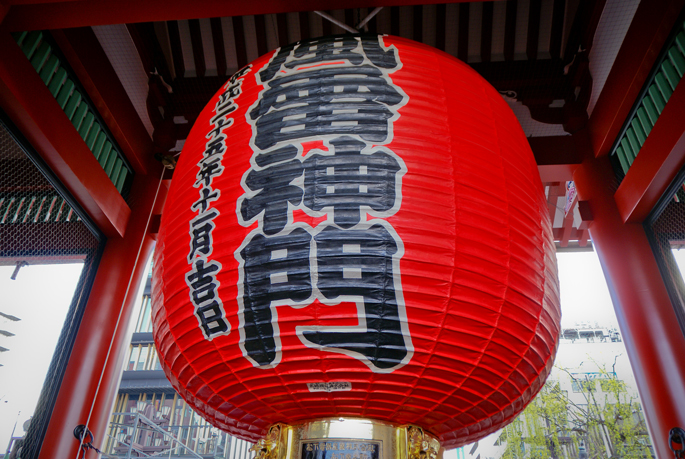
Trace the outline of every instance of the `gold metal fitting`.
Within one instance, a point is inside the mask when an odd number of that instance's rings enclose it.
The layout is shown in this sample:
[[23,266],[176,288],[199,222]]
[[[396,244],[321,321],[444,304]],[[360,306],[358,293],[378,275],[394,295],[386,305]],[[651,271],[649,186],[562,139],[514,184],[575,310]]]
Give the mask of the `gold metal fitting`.
[[440,452],[440,443],[436,438],[425,434],[421,427],[413,426],[407,426],[407,447],[409,458],[407,459],[438,459]]
[[268,434],[257,442],[251,450],[256,452],[255,459],[442,459],[443,451],[437,438],[424,431],[421,427],[410,425],[395,425],[385,422],[368,419],[352,418],[324,418],[296,424],[275,424],[269,428]]
[[256,452],[254,459],[278,459],[280,450],[281,442],[280,435],[281,437],[282,424],[271,425],[266,436],[258,441],[250,450]]

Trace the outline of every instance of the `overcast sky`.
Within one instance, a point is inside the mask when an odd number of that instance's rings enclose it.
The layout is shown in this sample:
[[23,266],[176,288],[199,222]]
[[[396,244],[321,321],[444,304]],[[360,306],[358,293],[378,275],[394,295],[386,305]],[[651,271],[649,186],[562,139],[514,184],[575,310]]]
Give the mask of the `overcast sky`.
[[0,335],[0,345],[10,351],[0,353],[0,402],[0,455],[5,454],[14,423],[18,419],[16,436],[23,435],[22,424],[32,415],[68,309],[83,266],[83,263],[55,265],[34,265],[21,268],[16,280],[10,279],[15,266],[0,266],[0,312],[18,317],[20,321],[10,321],[0,316],[0,330],[6,330],[16,335],[11,337]]
[[[17,316],[21,321],[13,322],[0,317],[0,329],[15,333],[13,337],[0,336],[0,346],[11,350],[0,353],[0,407],[0,455],[5,452],[15,421],[18,420],[16,436],[23,435],[22,423],[32,415],[43,381],[81,270],[82,264],[43,266],[38,265],[22,268],[16,281],[9,280],[15,267],[0,266],[0,312]],[[562,326],[566,328],[583,322],[608,328],[618,326],[604,278],[595,252],[557,253],[561,288],[562,310]],[[676,252],[676,259],[685,261],[685,251]]]

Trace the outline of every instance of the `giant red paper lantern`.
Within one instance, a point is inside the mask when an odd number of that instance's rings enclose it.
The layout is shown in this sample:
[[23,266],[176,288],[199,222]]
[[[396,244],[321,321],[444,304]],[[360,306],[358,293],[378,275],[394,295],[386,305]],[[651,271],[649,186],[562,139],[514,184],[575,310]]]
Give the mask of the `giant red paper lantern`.
[[557,344],[560,317],[554,248],[547,206],[536,164],[522,129],[502,97],[470,67],[436,49],[401,38],[345,36],[292,45],[259,58],[228,81],[197,117],[175,171],[164,212],[155,258],[153,284],[155,338],[164,368],[175,389],[205,418],[231,434],[256,441],[270,424],[333,416],[362,417],[419,426],[436,435],[447,449],[474,441],[511,421],[539,390],[551,368]]

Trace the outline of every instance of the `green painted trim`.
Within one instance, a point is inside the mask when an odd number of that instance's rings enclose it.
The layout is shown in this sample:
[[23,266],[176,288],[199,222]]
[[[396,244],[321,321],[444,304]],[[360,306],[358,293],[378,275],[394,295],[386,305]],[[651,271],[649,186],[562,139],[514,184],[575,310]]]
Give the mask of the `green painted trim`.
[[56,72],[51,81],[48,87],[53,97],[56,97],[61,87],[67,79],[67,73],[63,68],[59,68]]
[[[67,80],[62,87],[56,98],[60,106],[65,112],[69,116],[65,107],[73,92],[75,84],[71,80]],[[80,99],[80,94],[78,94],[78,98]]]
[[650,121],[646,110],[644,106],[641,106],[637,112],[637,117],[640,122],[646,138],[651,131],[653,125]]
[[0,224],[61,223],[69,221],[67,218],[72,209],[59,194],[47,192],[49,193],[38,193],[31,195],[22,194],[18,195],[10,193],[0,193]]
[[97,114],[78,89],[76,76],[69,74],[67,66],[63,65],[58,54],[54,52],[49,40],[44,38],[44,33],[40,31],[13,33],[13,37],[62,109],[70,120],[116,188],[122,193],[127,180],[132,174],[130,167],[110,136],[109,132],[101,125]]
[[30,60],[32,65],[37,72],[39,73],[49,56],[51,51],[51,48],[47,42],[42,42]]
[[627,171],[630,166],[630,163],[626,157],[625,153],[622,148],[622,147],[619,146],[616,150],[616,154],[619,160],[622,169]]
[[72,123],[77,109],[80,104],[82,97],[78,91],[74,89],[72,96],[68,96],[68,101],[64,109],[65,113]]
[[49,85],[56,71],[59,66],[59,60],[55,55],[51,55],[45,64],[40,72],[40,76],[43,81],[46,85]]
[[634,160],[637,156],[676,87],[685,75],[685,23],[679,21],[677,25],[679,32],[673,36],[672,40],[666,44],[662,52],[663,58],[654,69],[651,79],[643,90],[641,99],[637,101],[632,113],[626,121],[622,132],[615,143],[612,155],[616,155],[623,173],[627,173]]
[[31,59],[40,42],[42,39],[42,32],[38,31],[33,31],[26,37],[21,46],[22,50],[28,59]]
[[641,123],[638,117],[636,117],[631,121],[631,126],[637,138],[639,144],[640,149],[644,143],[646,139],[646,135],[644,131],[643,130]]
[[105,142],[107,138],[106,134],[104,132],[100,132],[96,140],[92,149],[93,153],[97,160],[100,156]]

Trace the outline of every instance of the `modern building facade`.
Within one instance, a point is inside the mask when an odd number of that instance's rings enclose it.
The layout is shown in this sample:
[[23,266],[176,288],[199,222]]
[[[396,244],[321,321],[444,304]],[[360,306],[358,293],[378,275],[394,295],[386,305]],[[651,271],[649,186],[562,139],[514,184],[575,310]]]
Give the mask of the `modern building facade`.
[[[40,406],[28,434],[23,458],[75,457],[80,451],[72,432],[76,425],[87,424],[102,448],[124,355],[131,349],[123,325],[131,319],[137,284],[154,243],[171,173],[169,169],[199,111],[230,74],[270,49],[301,39],[354,30],[372,12],[378,13],[359,28],[373,32],[399,35],[437,47],[468,63],[506,97],[529,138],[546,190],[559,247],[584,247],[591,239],[610,285],[623,338],[632,363],[657,457],[666,458],[672,454],[665,439],[672,427],[685,426],[685,359],[685,310],[682,278],[669,257],[671,245],[682,243],[682,219],[685,115],[683,0],[512,0],[496,2],[453,2],[436,5],[429,2],[379,1],[220,2],[83,0],[9,0],[0,2],[0,107],[3,126],[51,179],[95,239],[88,247],[89,268],[56,354]],[[67,226],[45,207],[30,207],[38,212],[30,219],[14,205],[40,201],[15,198],[26,191],[25,177],[17,173],[3,192],[2,215],[12,215],[11,226],[4,220],[1,259],[13,263],[46,249],[34,235],[47,228],[54,237],[44,239],[54,258],[82,253],[61,230]],[[17,157],[3,154],[0,170],[18,171]],[[315,11],[326,12],[335,22],[324,19]]]
[[125,458],[151,456],[182,458],[225,459],[247,459],[254,457],[253,444],[231,436],[211,425],[197,414],[175,391],[165,376],[159,362],[152,335],[150,287],[150,278],[148,277],[145,287],[140,310],[136,319],[129,351],[123,371],[118,393],[115,402],[103,452],[110,457]]

